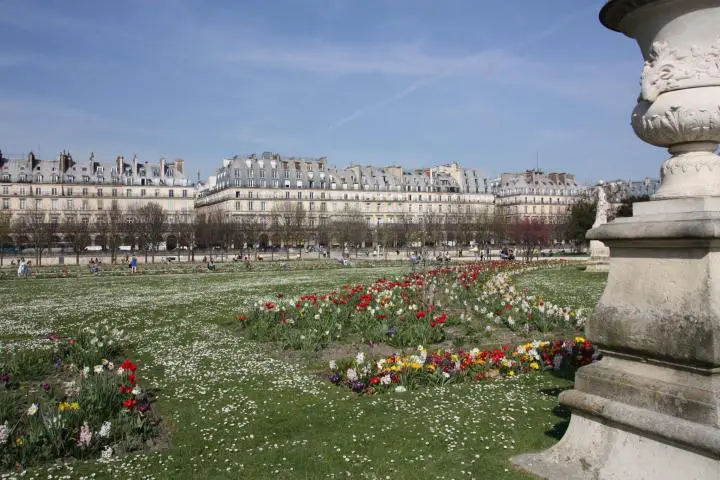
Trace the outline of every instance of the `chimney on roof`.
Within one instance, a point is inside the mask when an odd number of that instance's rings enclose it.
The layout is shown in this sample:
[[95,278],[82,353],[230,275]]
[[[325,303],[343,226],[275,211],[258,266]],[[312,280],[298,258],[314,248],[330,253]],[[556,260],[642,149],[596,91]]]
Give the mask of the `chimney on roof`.
[[161,157],[160,162],[160,178],[163,179],[165,178],[165,158],[163,157]]
[[175,170],[181,174],[184,175],[184,160],[182,159],[176,159],[175,162]]
[[137,175],[138,171],[138,166],[137,155],[134,154],[132,161],[132,176]]

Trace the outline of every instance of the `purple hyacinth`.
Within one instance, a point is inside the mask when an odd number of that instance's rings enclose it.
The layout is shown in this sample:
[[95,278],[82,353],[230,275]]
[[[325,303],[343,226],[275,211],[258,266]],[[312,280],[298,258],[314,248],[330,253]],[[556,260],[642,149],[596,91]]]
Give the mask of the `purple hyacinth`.
[[50,391],[51,389],[51,385],[47,383],[45,383],[41,385],[43,389],[46,393]]
[[363,391],[365,387],[364,383],[360,381],[354,381],[351,383],[351,387],[354,392],[359,393]]
[[329,377],[329,379],[331,382],[336,384],[340,382],[341,378],[340,374],[339,373],[335,373]]

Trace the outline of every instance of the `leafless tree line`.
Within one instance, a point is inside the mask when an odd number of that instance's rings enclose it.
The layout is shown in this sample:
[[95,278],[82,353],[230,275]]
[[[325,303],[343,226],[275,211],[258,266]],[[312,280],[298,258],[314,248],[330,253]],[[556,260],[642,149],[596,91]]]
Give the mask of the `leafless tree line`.
[[396,217],[393,222],[372,224],[364,213],[353,209],[331,216],[306,211],[301,202],[288,201],[277,206],[265,215],[233,215],[223,210],[197,213],[179,221],[170,222],[167,212],[158,204],[151,202],[139,208],[124,211],[113,205],[111,209],[88,216],[83,212],[65,212],[60,221],[48,218],[47,212],[30,210],[12,214],[0,211],[0,263],[6,250],[14,247],[33,248],[37,265],[41,263],[43,253],[52,247],[64,246],[75,254],[77,263],[88,245],[97,245],[108,251],[114,263],[123,245],[142,253],[153,260],[164,241],[168,250],[185,250],[188,261],[194,260],[195,250],[202,250],[244,253],[246,249],[261,250],[274,247],[303,247],[309,243],[322,247],[339,246],[357,252],[361,247],[382,246],[386,251],[406,247],[428,251],[451,248],[461,249],[470,245],[501,244],[508,241],[537,246],[549,241],[554,227],[527,221],[509,225],[503,216],[486,212],[449,214],[429,213]]

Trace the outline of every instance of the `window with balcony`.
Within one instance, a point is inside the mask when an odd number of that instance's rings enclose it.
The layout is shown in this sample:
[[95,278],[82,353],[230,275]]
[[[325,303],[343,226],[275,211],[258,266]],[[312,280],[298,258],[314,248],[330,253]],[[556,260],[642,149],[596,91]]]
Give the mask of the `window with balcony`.
[[51,199],[51,210],[56,211],[58,207],[58,200],[56,199]]
[[68,211],[73,209],[73,199],[67,199],[66,207]]
[[132,189],[127,189],[126,192],[126,196],[128,197],[132,196]]
[[19,201],[19,207],[20,209],[24,209],[25,207],[25,198],[20,198]]
[[83,196],[87,196],[88,194],[88,188],[83,188],[82,190],[82,194]]
[[185,188],[183,191],[182,189],[182,196],[183,198],[187,198],[188,196],[188,192]]
[[174,198],[174,190],[172,189],[171,188],[168,192],[168,198]]
[[2,202],[2,206],[3,210],[8,210],[9,208],[9,199],[5,198],[3,198]]

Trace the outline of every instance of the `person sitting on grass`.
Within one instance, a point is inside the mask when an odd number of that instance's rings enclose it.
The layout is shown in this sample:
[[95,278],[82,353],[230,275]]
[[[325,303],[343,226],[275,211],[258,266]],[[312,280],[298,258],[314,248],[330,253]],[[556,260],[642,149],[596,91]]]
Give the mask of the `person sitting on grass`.
[[216,267],[213,260],[211,259],[210,259],[207,264],[207,269],[210,271],[215,271],[216,269]]

